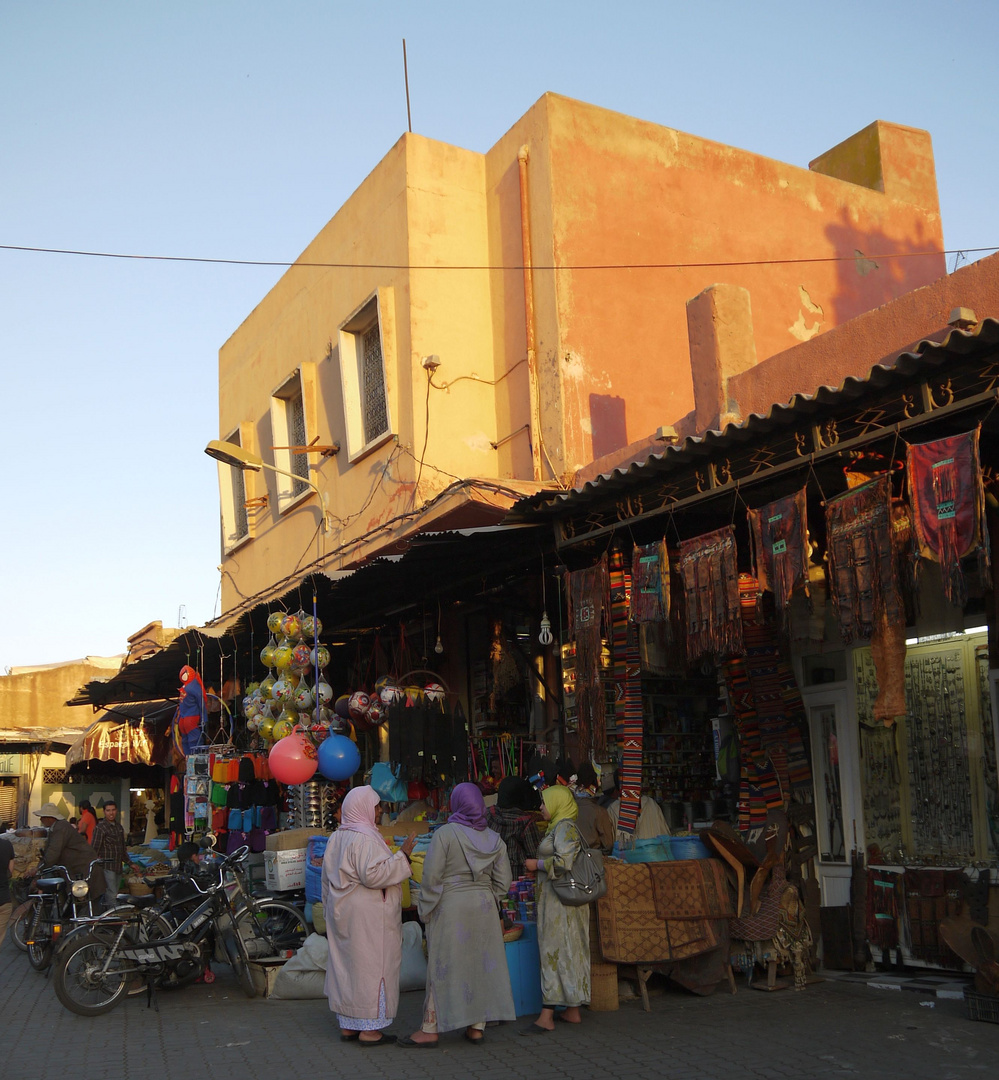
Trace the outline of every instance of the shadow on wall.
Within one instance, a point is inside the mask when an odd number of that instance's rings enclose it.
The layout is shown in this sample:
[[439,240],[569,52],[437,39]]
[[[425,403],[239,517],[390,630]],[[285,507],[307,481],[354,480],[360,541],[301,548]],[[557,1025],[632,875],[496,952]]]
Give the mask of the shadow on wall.
[[837,222],[832,223],[825,229],[834,251],[843,256],[854,255],[837,263],[837,289],[828,314],[828,325],[837,325],[882,305],[903,294],[937,280],[946,274],[945,257],[939,249],[939,241],[919,225],[912,237],[901,239],[867,228],[861,231],[851,224],[847,213],[842,211]]
[[627,445],[626,403],[623,398],[610,395],[590,394],[589,399],[589,410],[592,446],[591,459],[595,460]]

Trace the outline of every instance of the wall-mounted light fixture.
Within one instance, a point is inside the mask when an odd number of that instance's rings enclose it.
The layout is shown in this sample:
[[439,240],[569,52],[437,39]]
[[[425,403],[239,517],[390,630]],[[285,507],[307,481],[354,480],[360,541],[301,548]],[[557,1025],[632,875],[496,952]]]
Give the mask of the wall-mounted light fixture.
[[207,455],[222,463],[241,470],[255,472],[265,469],[304,483],[313,490],[319,499],[322,516],[322,526],[325,532],[330,529],[330,519],[326,494],[320,490],[317,484],[311,479],[279,468],[263,461],[259,456],[252,453],[237,444],[219,440],[211,440],[204,450]]

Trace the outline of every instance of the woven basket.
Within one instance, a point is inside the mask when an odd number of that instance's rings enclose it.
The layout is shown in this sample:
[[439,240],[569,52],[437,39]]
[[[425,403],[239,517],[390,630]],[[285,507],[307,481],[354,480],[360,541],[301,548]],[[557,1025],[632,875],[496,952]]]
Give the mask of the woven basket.
[[153,891],[139,876],[129,875],[126,880],[129,894],[136,897],[150,895]]
[[616,964],[591,962],[591,998],[589,1007],[591,1011],[617,1011],[619,1007],[618,988],[618,970]]

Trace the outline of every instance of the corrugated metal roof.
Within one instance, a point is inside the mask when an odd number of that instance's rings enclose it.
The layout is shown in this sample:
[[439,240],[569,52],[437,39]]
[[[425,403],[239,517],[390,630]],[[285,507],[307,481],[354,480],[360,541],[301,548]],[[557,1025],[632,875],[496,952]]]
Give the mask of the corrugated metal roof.
[[936,370],[951,357],[968,355],[999,343],[999,321],[987,317],[971,330],[953,329],[942,341],[922,340],[912,350],[899,353],[892,364],[875,364],[866,377],[847,376],[838,387],[820,386],[811,394],[796,394],[787,403],[774,403],[766,414],[751,414],[738,424],[729,424],[722,430],[710,430],[699,436],[686,438],[645,459],[600,475],[578,487],[555,493],[542,491],[514,505],[508,520],[554,515],[581,508],[595,500],[658,475],[751,442],[798,423],[816,412],[861,398],[872,389],[879,390]]

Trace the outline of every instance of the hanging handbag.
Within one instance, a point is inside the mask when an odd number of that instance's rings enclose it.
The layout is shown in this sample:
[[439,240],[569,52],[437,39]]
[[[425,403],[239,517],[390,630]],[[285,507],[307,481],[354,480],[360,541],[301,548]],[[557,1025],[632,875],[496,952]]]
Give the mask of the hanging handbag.
[[594,902],[606,894],[607,886],[602,851],[597,848],[587,848],[577,827],[576,830],[581,846],[568,872],[557,876],[549,874],[548,879],[558,899],[566,906],[581,906]]

